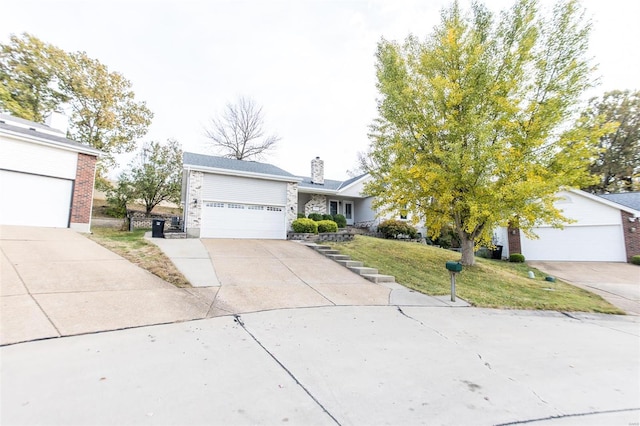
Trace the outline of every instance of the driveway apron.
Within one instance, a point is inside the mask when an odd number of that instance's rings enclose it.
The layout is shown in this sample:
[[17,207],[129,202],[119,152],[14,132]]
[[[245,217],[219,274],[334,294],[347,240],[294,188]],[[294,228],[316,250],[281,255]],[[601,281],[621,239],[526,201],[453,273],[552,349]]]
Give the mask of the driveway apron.
[[69,229],[0,226],[0,345],[39,339],[195,319],[205,317],[210,305],[196,295],[175,287],[74,231]]
[[632,315],[640,315],[640,267],[631,264],[611,262],[526,262],[531,266],[570,283],[599,295],[617,307]]
[[207,239],[201,241],[208,251],[220,286],[214,305],[218,309],[233,313],[252,312],[273,309],[341,305],[385,305],[389,303],[390,288],[372,283],[301,244],[289,241],[269,240]]

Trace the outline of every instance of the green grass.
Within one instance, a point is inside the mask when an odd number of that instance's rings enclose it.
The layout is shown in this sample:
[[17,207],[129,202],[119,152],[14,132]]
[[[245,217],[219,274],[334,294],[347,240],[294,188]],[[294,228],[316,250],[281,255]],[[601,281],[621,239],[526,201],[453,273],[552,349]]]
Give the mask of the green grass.
[[[590,312],[617,314],[624,314],[624,312],[610,304],[599,296],[558,280],[554,283],[545,281],[542,273],[524,264],[476,258],[476,266],[463,268],[463,272],[458,274],[456,280],[456,294],[474,306],[494,308]],[[327,244],[356,260],[363,261],[366,266],[379,269],[379,273],[395,276],[397,282],[407,287],[429,295],[450,295],[450,276],[445,267],[446,261],[458,261],[461,254],[448,250],[419,244],[361,236],[357,236],[353,241]],[[537,277],[533,279],[528,278],[528,270],[533,270]]]

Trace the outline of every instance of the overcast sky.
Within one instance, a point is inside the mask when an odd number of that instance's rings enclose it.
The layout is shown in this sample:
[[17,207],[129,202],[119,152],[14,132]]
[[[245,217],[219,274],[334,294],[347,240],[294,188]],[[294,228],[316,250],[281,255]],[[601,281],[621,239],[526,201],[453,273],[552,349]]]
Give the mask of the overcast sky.
[[[131,80],[137,99],[145,101],[155,116],[146,140],[178,139],[185,151],[213,153],[202,133],[209,120],[241,95],[250,97],[263,106],[268,130],[278,133],[282,139],[276,151],[265,160],[297,175],[308,175],[312,157],[319,156],[325,160],[325,178],[343,179],[355,164],[357,152],[366,150],[368,126],[376,115],[374,53],[381,37],[391,40],[402,40],[411,32],[423,39],[439,21],[439,10],[450,2],[439,0],[407,1],[399,0],[345,1],[296,0],[282,1],[148,1],[136,0],[120,1],[4,0],[0,17],[0,41],[6,43],[10,34],[26,32],[67,51],[83,51]],[[596,96],[613,89],[640,89],[640,24],[640,0],[583,0],[594,25],[591,40],[591,54],[598,65],[602,83],[591,95]],[[486,0],[486,4],[496,12],[512,3],[505,0]]]

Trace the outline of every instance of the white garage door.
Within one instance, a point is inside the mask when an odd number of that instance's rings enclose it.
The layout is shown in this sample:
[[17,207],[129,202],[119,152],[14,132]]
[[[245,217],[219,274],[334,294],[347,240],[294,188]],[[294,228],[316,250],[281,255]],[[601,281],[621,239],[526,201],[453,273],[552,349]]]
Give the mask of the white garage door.
[[239,238],[262,239],[286,239],[286,225],[285,208],[281,206],[244,204],[240,203],[218,202],[207,201],[203,203],[202,214],[202,223],[200,233],[200,238]]
[[562,230],[553,228],[535,228],[535,233],[541,238],[537,240],[531,240],[521,235],[521,242],[522,252],[527,260],[572,261],[603,261],[626,262],[623,231],[621,225],[603,225],[601,226],[566,227]]
[[65,228],[69,226],[70,209],[72,197],[73,184],[71,180],[0,170],[0,223],[8,225],[36,226],[47,227],[60,227]]

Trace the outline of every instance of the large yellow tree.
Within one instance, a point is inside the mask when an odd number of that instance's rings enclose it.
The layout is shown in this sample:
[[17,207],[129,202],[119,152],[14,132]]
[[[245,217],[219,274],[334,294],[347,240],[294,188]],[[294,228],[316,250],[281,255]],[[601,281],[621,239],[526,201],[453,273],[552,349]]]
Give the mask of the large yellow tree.
[[535,0],[520,0],[496,19],[487,8],[475,2],[469,11],[463,11],[457,2],[442,12],[440,23],[423,42],[411,35],[402,43],[383,40],[377,45],[378,117],[371,127],[368,169],[373,178],[365,190],[376,197],[376,206],[384,210],[407,211],[424,220],[431,238],[438,236],[444,227],[452,224],[461,241],[463,265],[473,265],[475,246],[490,245],[493,229],[510,223],[528,232],[536,223],[545,222],[559,227],[568,220],[554,206],[556,192],[562,187],[579,187],[591,179],[588,168],[596,153],[598,137],[605,131],[597,122],[576,115],[579,98],[592,83],[590,76],[592,69],[586,56],[590,26],[576,1],[557,3],[549,19],[541,15]]

